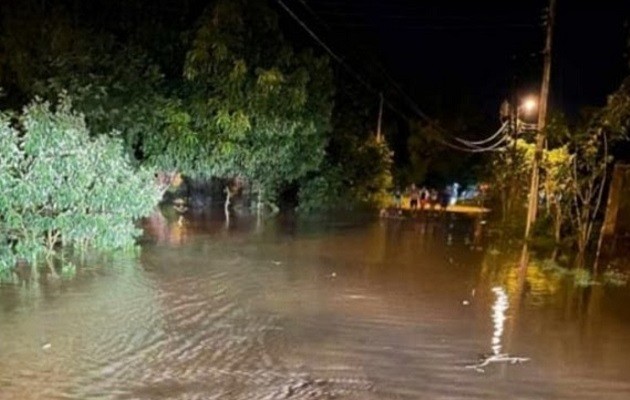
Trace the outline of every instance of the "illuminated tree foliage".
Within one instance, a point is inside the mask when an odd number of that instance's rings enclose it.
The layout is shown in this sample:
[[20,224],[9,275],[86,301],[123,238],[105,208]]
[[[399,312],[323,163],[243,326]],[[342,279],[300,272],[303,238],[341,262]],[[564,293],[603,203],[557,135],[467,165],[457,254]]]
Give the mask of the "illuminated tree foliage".
[[573,159],[571,172],[572,176],[572,183],[570,192],[572,197],[571,221],[575,231],[579,253],[583,255],[592,241],[604,199],[610,165],[614,162],[611,149],[614,144],[628,139],[628,129],[630,125],[630,78],[627,78],[616,92],[609,96],[607,105],[601,109],[595,111],[584,126],[579,127],[572,132],[571,138],[575,155]]
[[[608,176],[613,159],[612,150],[615,145],[628,139],[628,128],[630,124],[630,77],[610,96],[605,107],[590,110],[583,123],[571,126],[562,118],[555,116],[546,127],[546,133],[551,147],[543,151],[540,190],[546,195],[543,210],[552,222],[552,233],[557,243],[568,236],[573,239],[580,255],[584,254],[592,243],[596,227],[601,219]],[[490,178],[495,192],[501,195],[504,217],[514,212],[509,202],[525,203],[534,149],[534,145],[519,139],[513,149],[498,153],[493,158]]]
[[184,75],[194,86],[191,102],[194,117],[191,125],[202,134],[194,145],[208,155],[209,171],[213,176],[242,177],[253,183],[264,196],[272,198],[281,185],[294,182],[317,168],[323,160],[332,106],[332,75],[326,58],[315,57],[311,52],[295,53],[283,37],[278,26],[277,17],[260,1],[232,1],[218,1],[201,19],[185,63]]
[[571,208],[571,197],[570,195],[573,179],[571,167],[573,162],[574,156],[569,151],[568,144],[564,146],[544,151],[542,159],[542,163],[541,167],[543,171],[541,184],[545,195],[545,209],[547,213],[551,218],[553,222],[553,235],[556,243],[560,243],[562,239],[562,232],[563,226],[568,218]]
[[20,115],[0,114],[0,269],[11,268],[18,260],[33,261],[42,255],[50,261],[61,245],[84,248],[91,247],[110,249],[130,246],[141,232],[134,225],[135,220],[150,214],[159,200],[160,192],[150,171],[144,169],[135,170],[124,153],[122,141],[118,138],[102,135],[91,139],[82,115],[72,111],[68,100],[63,98],[53,110],[47,102],[37,101],[26,107]]
[[521,219],[526,204],[528,185],[531,173],[531,165],[533,160],[535,148],[534,144],[522,139],[508,141],[505,149],[490,154],[485,180],[486,178],[490,183],[490,197],[499,210],[504,223],[512,223]]

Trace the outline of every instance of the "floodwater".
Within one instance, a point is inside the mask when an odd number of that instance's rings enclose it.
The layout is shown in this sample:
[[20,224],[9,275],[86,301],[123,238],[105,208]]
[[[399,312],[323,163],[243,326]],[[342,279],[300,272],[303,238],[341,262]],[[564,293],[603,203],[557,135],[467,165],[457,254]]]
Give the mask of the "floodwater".
[[147,233],[140,255],[89,259],[73,278],[30,276],[27,271],[0,285],[0,399],[469,399],[630,399],[630,288],[599,285],[586,288],[575,287],[572,280],[541,269],[540,263],[523,261],[520,249],[497,251],[468,221],[364,221],[350,218],[300,222],[288,217],[265,220],[233,219],[229,228],[218,218],[188,216],[181,224],[157,218],[147,223]]

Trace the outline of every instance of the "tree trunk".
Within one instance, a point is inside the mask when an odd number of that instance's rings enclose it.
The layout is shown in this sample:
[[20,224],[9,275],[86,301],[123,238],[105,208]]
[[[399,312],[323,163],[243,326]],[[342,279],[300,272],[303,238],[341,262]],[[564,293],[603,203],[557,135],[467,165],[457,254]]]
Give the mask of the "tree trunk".
[[507,220],[508,212],[507,198],[506,191],[502,189],[501,193],[501,197],[502,217],[504,224]]
[[263,189],[261,185],[259,185],[259,188],[257,196],[257,213],[260,214],[262,210],[263,204]]
[[225,200],[224,207],[224,211],[227,219],[228,217],[229,219],[229,208],[231,204],[231,201],[232,193],[228,184],[225,188],[226,197]]
[[558,203],[554,203],[555,212],[554,213],[554,236],[556,244],[560,244],[561,240],[562,220],[562,216],[561,207]]

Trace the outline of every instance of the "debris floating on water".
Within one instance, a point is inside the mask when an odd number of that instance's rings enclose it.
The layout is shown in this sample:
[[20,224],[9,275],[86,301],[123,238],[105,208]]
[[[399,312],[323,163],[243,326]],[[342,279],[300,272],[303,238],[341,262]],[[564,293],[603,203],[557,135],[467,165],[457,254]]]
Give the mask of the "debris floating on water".
[[483,373],[485,372],[485,367],[493,363],[498,363],[519,364],[530,361],[530,358],[524,357],[514,357],[507,354],[493,354],[482,358],[479,363],[465,366],[466,369],[473,369],[478,372]]

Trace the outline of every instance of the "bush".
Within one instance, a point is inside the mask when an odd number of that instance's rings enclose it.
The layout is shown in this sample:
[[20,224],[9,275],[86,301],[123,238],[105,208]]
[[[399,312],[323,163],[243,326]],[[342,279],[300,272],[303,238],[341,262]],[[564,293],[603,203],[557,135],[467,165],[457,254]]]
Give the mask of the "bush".
[[303,180],[298,194],[299,210],[306,212],[330,210],[338,208],[355,208],[363,206],[374,208],[380,208],[387,204],[391,196],[389,192],[392,185],[391,167],[392,163],[392,154],[387,144],[378,142],[373,138],[363,141],[352,141],[353,145],[348,147],[345,152],[345,160],[333,166],[330,162],[323,162],[319,172]]
[[61,245],[110,249],[130,246],[141,232],[134,224],[134,220],[150,214],[159,200],[160,194],[152,173],[147,170],[135,170],[123,150],[123,142],[114,136],[90,137],[83,116],[72,111],[69,100],[63,96],[54,110],[47,102],[36,100],[19,115],[0,113],[0,270],[11,268],[18,261],[33,261],[44,255],[50,262]]
[[347,201],[347,193],[344,192],[345,189],[342,174],[340,168],[325,164],[321,169],[320,173],[314,176],[306,178],[300,187],[298,193],[299,210],[306,213],[333,209],[339,207]]

